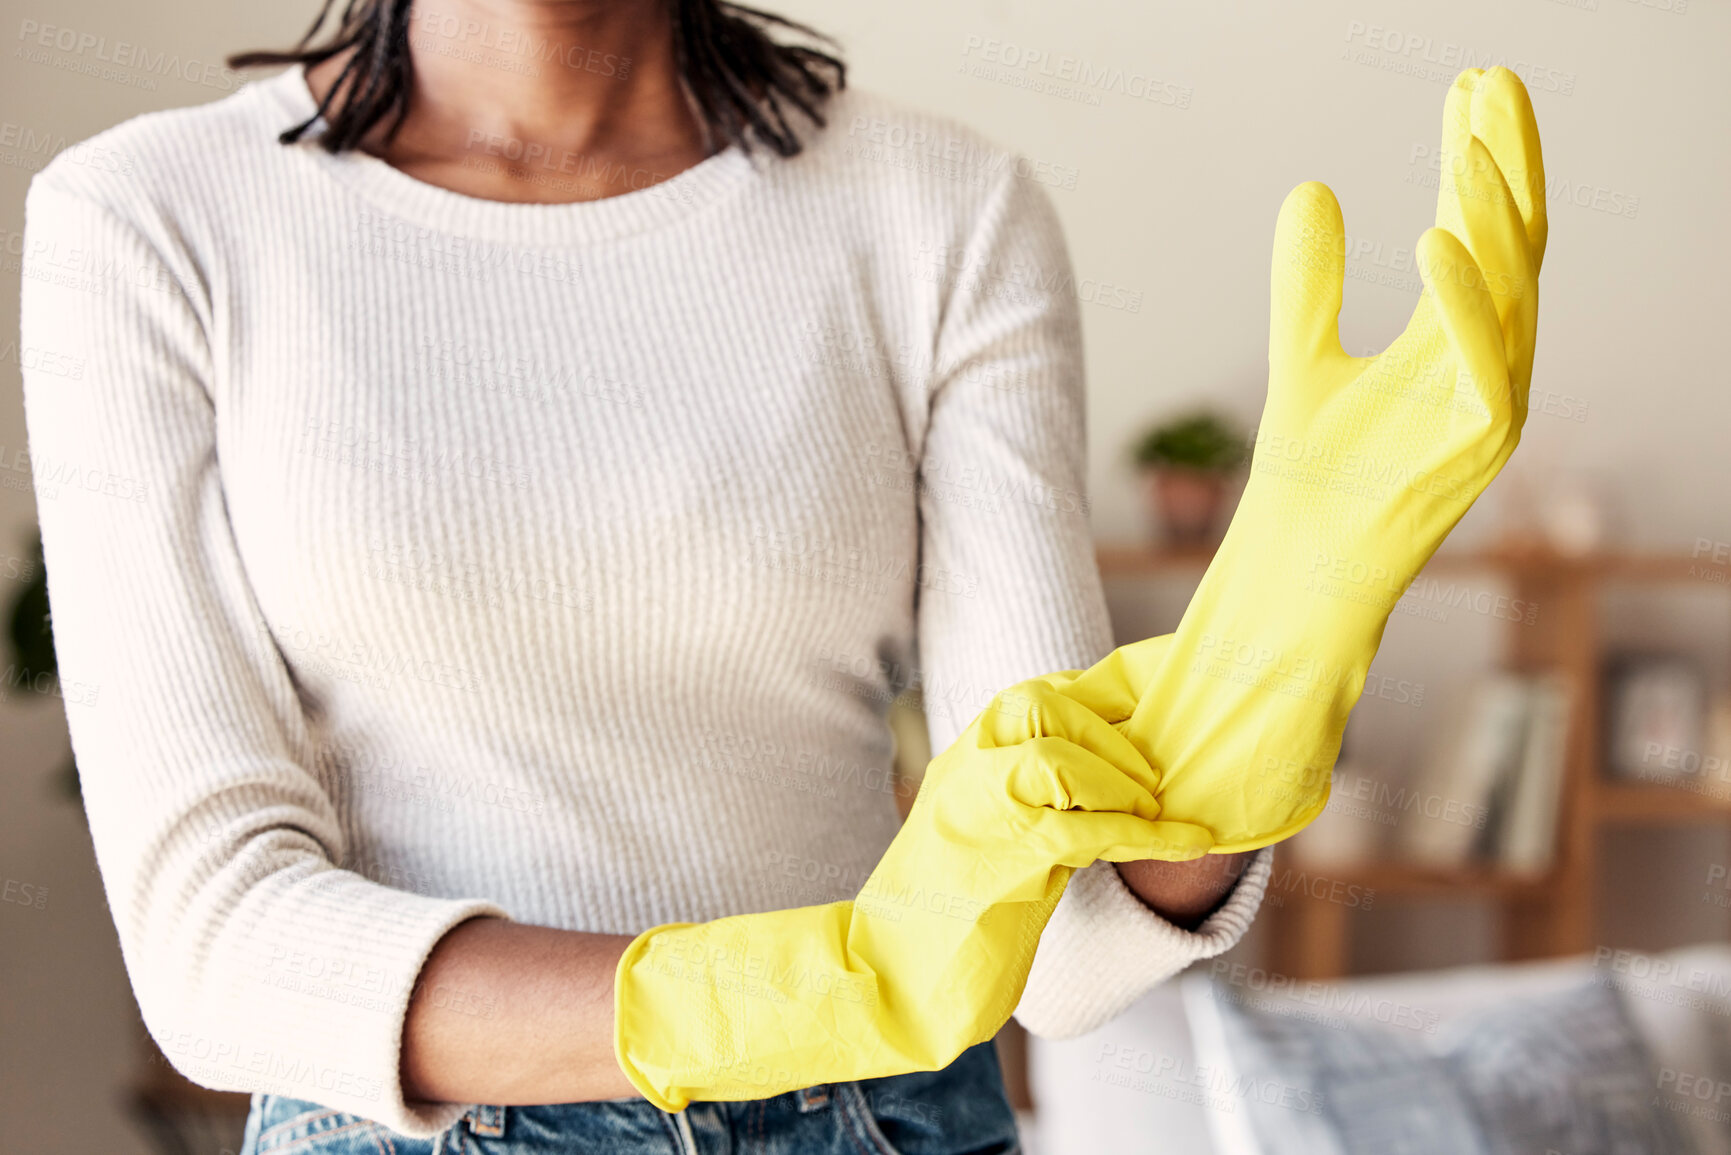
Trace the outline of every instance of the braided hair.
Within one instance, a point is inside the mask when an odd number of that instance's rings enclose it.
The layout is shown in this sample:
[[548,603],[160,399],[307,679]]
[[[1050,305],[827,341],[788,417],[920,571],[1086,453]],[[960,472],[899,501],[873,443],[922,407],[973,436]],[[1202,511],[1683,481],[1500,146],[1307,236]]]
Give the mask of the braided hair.
[[[808,45],[783,43],[771,38],[770,28],[785,29],[833,46],[836,41],[803,24],[725,0],[671,0],[676,68],[712,153],[736,143],[748,151],[761,144],[783,157],[796,155],[803,147],[787,116],[794,110],[822,127],[824,101],[845,87],[846,65],[835,56]],[[278,65],[315,65],[352,49],[350,57],[313,116],[279,134],[282,144],[295,143],[323,116],[328,124],[317,143],[332,153],[356,147],[381,120],[391,118],[384,139],[392,140],[407,115],[413,72],[409,43],[411,0],[348,0],[327,40],[313,44],[329,20],[336,0],[325,0],[311,27],[293,49],[242,51],[227,58],[230,68]]]

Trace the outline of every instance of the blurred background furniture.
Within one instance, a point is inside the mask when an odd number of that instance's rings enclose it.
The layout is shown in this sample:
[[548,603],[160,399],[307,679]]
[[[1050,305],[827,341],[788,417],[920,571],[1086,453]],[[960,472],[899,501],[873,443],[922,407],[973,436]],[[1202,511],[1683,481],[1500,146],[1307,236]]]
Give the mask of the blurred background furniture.
[[[1731,1053],[1726,1046],[1727,1024],[1731,1022],[1731,947],[1716,945],[1647,956],[1603,952],[1551,961],[1458,968],[1299,987],[1284,994],[1253,995],[1274,1014],[1309,1015],[1327,1031],[1383,1030],[1415,1037],[1516,1000],[1554,995],[1597,982],[1617,990],[1648,1060],[1652,1110],[1666,1112],[1694,1145],[1695,1155],[1731,1155],[1727,1108],[1731,1101]],[[1174,1151],[1190,1155],[1256,1155],[1264,1148],[1245,1135],[1246,1098],[1276,1099],[1267,1084],[1239,1075],[1219,1049],[1208,1004],[1218,991],[1236,1000],[1248,989],[1267,990],[1266,972],[1235,972],[1224,963],[1155,989],[1120,1019],[1086,1036],[1059,1042],[1037,1040],[1031,1052],[1032,1086],[1039,1107],[1034,1138],[1040,1155],[1098,1155],[1102,1152]],[[1331,1088],[1326,1085],[1275,1088],[1294,1110],[1326,1112]],[[1531,1062],[1527,1072],[1536,1087],[1550,1075]],[[1412,1090],[1414,1112],[1423,1109],[1423,1090]]]
[[126,1112],[154,1151],[164,1155],[239,1155],[250,1103],[250,1095],[212,1091],[192,1083],[176,1072],[147,1035],[140,1044],[144,1053],[139,1072],[126,1099]]

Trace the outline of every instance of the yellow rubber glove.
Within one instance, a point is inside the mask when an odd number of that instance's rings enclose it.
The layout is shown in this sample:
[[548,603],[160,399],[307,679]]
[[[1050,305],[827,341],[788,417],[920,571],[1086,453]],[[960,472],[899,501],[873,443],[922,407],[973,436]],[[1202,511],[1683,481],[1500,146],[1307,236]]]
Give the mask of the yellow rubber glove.
[[1117,862],[1146,857],[1145,846],[1185,835],[1157,822],[1156,775],[1121,734],[1061,691],[1073,671],[1020,684],[997,696],[952,746],[930,763],[909,818],[854,901],[658,927],[632,941],[616,970],[616,1058],[633,1085],[663,1111],[680,1111],[692,1100],[755,1100],[806,1086],[942,1068],[969,1046],[993,1037],[1020,1000],[1038,939],[1074,868],[1105,858]]
[[1066,691],[1123,732],[1162,776],[1158,791],[1165,828],[1188,823],[1192,835],[1151,849],[1148,856],[1184,860],[1200,841],[1214,854],[1251,850],[1289,837],[1323,810],[1342,734],[1395,601],[1513,452],[1524,422],[1536,331],[1537,275],[1547,235],[1540,142],[1526,91],[1512,72],[1462,72],[1446,99],[1438,222],[1416,246],[1426,291],[1404,333],[1377,357],[1351,357],[1338,342],[1346,246],[1339,207],[1327,186],[1309,182],[1290,193],[1279,215],[1273,260],[1268,394],[1243,501],[1172,642],[1124,646],[1078,678]]

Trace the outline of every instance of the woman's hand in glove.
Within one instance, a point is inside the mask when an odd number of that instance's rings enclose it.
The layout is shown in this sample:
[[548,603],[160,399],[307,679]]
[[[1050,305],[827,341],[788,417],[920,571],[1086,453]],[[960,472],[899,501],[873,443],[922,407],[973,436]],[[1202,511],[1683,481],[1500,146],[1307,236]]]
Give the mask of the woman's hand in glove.
[[1547,237],[1542,159],[1531,107],[1518,77],[1502,68],[1462,73],[1446,99],[1437,223],[1417,243],[1425,291],[1406,329],[1386,351],[1373,357],[1348,356],[1337,335],[1347,249],[1339,206],[1326,185],[1303,184],[1286,199],[1277,224],[1272,275],[1268,394],[1246,490],[1228,532],[1172,640],[1124,646],[1072,682],[1067,692],[1121,730],[1159,775],[1161,820],[1202,830],[1215,854],[1250,850],[1289,837],[1322,811],[1344,727],[1398,597],[1516,448],[1525,419],[1536,332],[1538,272]]
[[616,1056],[633,1085],[663,1110],[677,1110],[693,1099],[751,1100],[810,1085],[942,1068],[969,1046],[992,1037],[1017,1006],[1042,931],[1073,870],[1103,858],[1115,861],[1202,854],[1207,832],[1163,821],[1155,794],[1159,778],[1120,732],[1063,691],[1073,671],[1024,682],[998,695],[950,748],[931,761],[908,819],[854,901],[654,928],[631,943],[616,972]]

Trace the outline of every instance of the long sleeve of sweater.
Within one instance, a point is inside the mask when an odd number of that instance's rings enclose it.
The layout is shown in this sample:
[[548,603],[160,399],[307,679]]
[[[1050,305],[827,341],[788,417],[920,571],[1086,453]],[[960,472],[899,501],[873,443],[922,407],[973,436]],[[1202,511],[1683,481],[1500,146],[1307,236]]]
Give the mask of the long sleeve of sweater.
[[[1007,180],[998,185],[967,242],[932,258],[946,272],[947,305],[935,355],[930,414],[919,471],[922,536],[919,636],[922,696],[933,750],[943,749],[965,728],[990,693],[1040,673],[1089,667],[1112,649],[1113,639],[1090,536],[1086,490],[1085,397],[1078,301],[1098,297],[1099,287],[1076,280],[1055,213],[1045,193],[1026,181]],[[1196,931],[1182,930],[1154,913],[1135,896],[1110,862],[1077,871],[1047,926],[1016,1016],[1032,1033],[1065,1038],[1093,1030],[1183,967],[1231,948],[1247,931],[1267,884],[1271,853],[1261,851],[1219,909]],[[999,558],[1004,542],[1037,542],[1019,567],[1004,567]],[[996,644],[981,648],[975,640],[990,633]]]
[[198,278],[166,228],[153,236],[57,182],[53,174],[33,182],[28,199],[22,322],[25,343],[79,366],[77,377],[25,370],[28,430],[61,680],[87,689],[66,713],[95,847],[124,957],[148,1031],[176,1067],[206,1086],[304,1097],[385,1122],[404,1133],[432,1134],[454,1123],[463,1106],[411,1107],[402,1098],[397,1071],[402,1020],[421,962],[446,929],[472,916],[505,912],[485,899],[435,899],[386,886],[337,865],[347,857],[346,834],[318,777],[300,701],[238,560],[218,470],[208,338],[214,319]]

